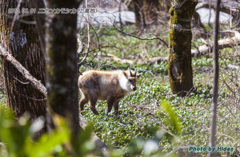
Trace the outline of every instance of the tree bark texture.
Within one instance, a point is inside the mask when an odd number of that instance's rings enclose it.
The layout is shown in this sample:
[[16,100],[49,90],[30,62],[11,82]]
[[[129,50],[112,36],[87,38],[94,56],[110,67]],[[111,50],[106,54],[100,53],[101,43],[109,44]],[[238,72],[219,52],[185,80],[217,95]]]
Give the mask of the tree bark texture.
[[162,5],[166,6],[164,8],[165,11],[168,11],[169,10],[171,6],[171,1],[173,0],[164,0],[163,2],[160,0],[160,1],[165,4]]
[[[8,14],[8,8],[16,8],[19,2],[15,0],[1,0],[0,3],[1,22],[0,26],[1,34],[1,43],[7,51],[27,69],[37,80],[41,80],[44,85],[45,79],[45,62],[43,54],[41,51],[40,46],[37,29],[35,25],[27,24],[16,20],[11,31],[11,27],[13,22],[14,14]],[[46,112],[46,103],[45,96],[32,86],[18,70],[9,62],[3,58],[3,68],[5,88],[7,97],[7,103],[9,107],[13,110],[16,117],[18,118],[26,112],[28,112],[32,121],[40,116],[45,116]],[[29,21],[33,21],[33,16],[27,16],[20,19],[22,20]],[[28,9],[28,5],[23,2],[20,6],[20,11],[23,7]],[[46,131],[45,127],[42,132]]]
[[191,26],[191,21],[197,1],[193,0],[176,0],[172,5],[170,11],[171,16],[170,20],[169,33],[169,49],[168,70],[171,89],[173,94],[177,94],[181,96],[186,95],[189,90],[193,87],[193,78],[191,60],[191,41],[192,37]]
[[158,22],[158,18],[159,12],[161,7],[159,1],[157,0],[144,0],[143,10],[144,12],[146,24],[147,25],[157,24]]
[[[209,144],[211,147],[215,147],[216,145],[216,141],[217,123],[217,103],[218,95],[219,69],[219,50],[218,46],[219,32],[219,18],[220,6],[221,0],[217,0],[216,3],[216,11],[214,29],[214,37],[213,56],[213,65],[214,75],[213,88],[213,92],[212,111],[212,115],[211,128]],[[208,155],[208,157],[222,156],[219,154],[221,153],[213,153],[209,152]]]
[[135,13],[135,18],[136,20],[135,25],[140,35],[142,31],[143,32],[144,29],[146,24],[145,23],[145,18],[143,8],[144,1],[143,3],[144,0],[133,0]]
[[[48,107],[50,108],[50,113],[57,114],[66,118],[70,123],[73,133],[77,134],[80,128],[79,123],[78,97],[77,80],[77,41],[76,36],[77,18],[77,14],[69,14],[48,14],[47,17],[46,42],[46,49],[47,57],[46,55],[47,65],[47,85],[46,85],[48,93],[47,100]],[[50,0],[46,2],[48,8],[62,8],[77,9],[78,5],[77,1],[73,0],[66,1],[64,0]]]

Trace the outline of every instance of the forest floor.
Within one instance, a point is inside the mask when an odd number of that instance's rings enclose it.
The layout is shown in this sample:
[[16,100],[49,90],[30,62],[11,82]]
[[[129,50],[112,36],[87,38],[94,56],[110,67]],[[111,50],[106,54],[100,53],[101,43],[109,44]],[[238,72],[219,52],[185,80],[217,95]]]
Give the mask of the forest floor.
[[[211,118],[212,86],[213,86],[213,60],[211,54],[192,59],[193,75],[193,80],[195,92],[189,92],[187,97],[182,98],[172,94],[169,83],[168,72],[168,65],[166,61],[152,64],[145,63],[141,64],[137,64],[137,60],[146,61],[154,57],[167,57],[168,52],[166,47],[158,40],[141,40],[122,34],[113,28],[103,27],[97,31],[98,36],[91,30],[91,44],[89,56],[84,64],[80,68],[80,72],[90,69],[110,70],[121,69],[125,70],[129,68],[134,70],[135,69],[142,75],[138,81],[138,90],[122,99],[119,104],[119,115],[116,117],[112,111],[107,117],[106,113],[107,105],[105,101],[98,101],[96,108],[100,114],[95,116],[86,104],[85,109],[82,114],[88,121],[94,125],[94,131],[110,148],[123,150],[129,154],[135,153],[128,149],[135,144],[135,151],[138,148],[144,147],[144,141],[151,140],[159,142],[160,151],[169,155],[177,154],[180,156],[206,156],[207,152],[197,153],[189,153],[187,148],[191,145],[208,147]],[[229,64],[233,65],[240,66],[240,57],[235,56],[237,48],[227,48],[220,51],[220,72],[218,108],[217,133],[217,146],[227,146],[235,148],[235,154],[239,155],[240,147],[240,85],[239,71],[228,68]],[[181,122],[179,123],[179,132],[171,121],[171,115],[167,114],[166,109],[162,106],[167,103],[172,107],[177,121]],[[110,54],[122,59],[133,60],[132,64],[115,61],[112,59],[105,60],[98,56],[107,56]],[[157,35],[168,42],[167,28],[155,33]],[[193,47],[205,44],[199,39],[194,39],[192,43]],[[134,32],[134,26],[125,26],[123,31],[129,33]],[[6,98],[0,90],[0,103],[6,103]],[[147,38],[152,37],[151,34],[141,36]],[[228,153],[222,153],[223,156],[228,156]],[[82,34],[86,34],[85,29]]]
[[[101,115],[95,116],[86,104],[83,115],[88,121],[93,123],[95,127],[95,133],[109,146],[116,148],[125,148],[130,144],[133,139],[140,140],[158,139],[157,137],[161,136],[160,145],[160,150],[163,152],[182,154],[179,156],[206,156],[207,152],[201,153],[188,153],[188,146],[192,145],[199,146],[208,146],[211,120],[211,108],[213,80],[213,72],[212,68],[213,64],[212,54],[196,58],[192,58],[193,78],[195,92],[189,93],[187,97],[182,98],[172,94],[169,83],[168,71],[167,69],[168,65],[166,61],[153,64],[135,64],[140,60],[148,60],[154,57],[167,57],[168,52],[166,47],[158,40],[140,40],[123,34],[113,28],[101,28],[99,34],[98,43],[96,36],[92,36],[93,50],[99,54],[104,55],[112,54],[121,59],[119,62],[112,59],[104,60],[96,58],[96,53],[90,54],[86,64],[81,67],[80,71],[84,71],[88,69],[114,70],[117,69],[136,69],[142,75],[138,81],[138,90],[129,95],[122,100],[119,105],[120,114],[116,117],[113,112],[110,116],[106,116],[107,105],[105,101],[98,101],[97,109]],[[220,73],[218,107],[217,146],[224,146],[235,147],[237,155],[240,150],[240,108],[239,71],[228,68],[229,64],[240,66],[240,57],[234,56],[238,48],[227,48],[220,51]],[[176,135],[173,127],[169,122],[169,115],[165,113],[162,104],[167,101],[173,108],[176,115],[181,122],[181,133]],[[155,33],[168,43],[168,38],[167,29]],[[193,47],[205,44],[199,39],[194,39],[192,43]],[[122,30],[129,33],[134,32],[133,26],[127,26]],[[133,64],[124,63],[124,60],[132,60]],[[151,35],[142,35],[143,38],[151,37]],[[97,49],[97,45],[100,45],[101,49]],[[226,152],[221,155],[228,155]]]

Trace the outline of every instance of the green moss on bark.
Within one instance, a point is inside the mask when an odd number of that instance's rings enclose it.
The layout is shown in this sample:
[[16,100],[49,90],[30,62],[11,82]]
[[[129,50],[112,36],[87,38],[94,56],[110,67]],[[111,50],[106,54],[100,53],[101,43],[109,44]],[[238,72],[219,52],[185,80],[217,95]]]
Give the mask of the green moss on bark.
[[[191,61],[191,41],[192,37],[191,28],[191,19],[193,15],[194,10],[197,3],[193,0],[188,0],[184,3],[182,4],[183,0],[176,0],[175,6],[171,6],[170,12],[171,16],[170,20],[169,37],[169,42],[170,44],[168,66],[169,77],[171,89],[173,94],[178,94],[182,96],[184,96],[193,86],[193,81]],[[179,7],[176,6],[181,6]]]

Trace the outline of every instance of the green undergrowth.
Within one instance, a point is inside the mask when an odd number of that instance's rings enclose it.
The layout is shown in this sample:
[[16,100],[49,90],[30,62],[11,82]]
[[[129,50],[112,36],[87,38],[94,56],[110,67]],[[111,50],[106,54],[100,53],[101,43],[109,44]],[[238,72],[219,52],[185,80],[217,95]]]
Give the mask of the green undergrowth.
[[[108,61],[96,60],[91,62],[93,66],[85,67],[79,70],[94,69],[108,70],[121,69],[137,69],[142,75],[138,81],[138,90],[127,96],[120,101],[119,106],[120,114],[116,117],[112,111],[107,117],[106,113],[107,105],[105,101],[98,101],[96,108],[101,114],[97,116],[93,114],[87,105],[82,113],[85,118],[94,124],[96,134],[111,147],[116,148],[126,148],[130,145],[131,141],[137,138],[147,140],[156,138],[159,131],[164,132],[159,143],[161,151],[168,153],[176,150],[178,156],[186,155],[195,156],[206,156],[208,152],[200,153],[189,153],[187,149],[189,145],[204,146],[208,146],[209,142],[209,136],[211,117],[212,87],[213,83],[213,63],[212,54],[192,59],[194,86],[194,92],[189,93],[187,97],[183,98],[171,94],[171,92],[168,80],[167,62],[163,62],[152,64],[135,64],[131,65],[126,63],[120,63],[112,60]],[[239,151],[240,148],[239,141],[240,134],[239,129],[240,125],[239,120],[239,110],[232,99],[237,99],[224,83],[224,79],[229,83],[231,77],[240,73],[228,68],[229,64],[239,65],[239,58],[234,57],[234,49],[227,48],[220,51],[220,57],[219,61],[220,69],[219,94],[218,121],[217,146],[229,146],[234,147]],[[104,53],[111,53],[122,59],[130,59],[135,60],[144,58],[148,59],[152,57],[167,57],[167,48],[163,46],[159,46],[159,42],[149,41],[141,41],[132,37],[122,35],[115,30],[102,30],[104,38],[101,39],[104,44],[120,47],[122,49],[106,48],[99,52]],[[172,125],[168,123],[169,117],[163,109],[162,102],[167,100],[174,109],[176,115],[180,117],[182,127],[180,135],[176,135],[177,138],[169,138],[174,136]],[[203,44],[200,40],[196,40],[191,44],[199,46]],[[131,27],[123,31],[131,32]],[[234,89],[234,82],[232,86]],[[167,132],[173,133],[171,135]]]
[[[93,30],[91,38],[92,42],[91,51],[86,61],[80,68],[80,72],[90,69],[111,70],[120,69],[125,70],[129,68],[135,69],[142,74],[137,83],[138,89],[122,99],[119,104],[119,115],[115,116],[113,110],[110,114],[106,115],[107,106],[106,101],[98,101],[96,108],[100,114],[95,116],[86,104],[85,109],[82,114],[86,120],[94,125],[94,131],[98,137],[107,144],[110,149],[120,150],[123,155],[127,156],[140,155],[151,156],[147,150],[147,145],[149,142],[156,143],[159,147],[157,156],[165,155],[170,156],[206,156],[208,152],[198,153],[188,153],[188,146],[192,145],[201,146],[208,146],[211,120],[211,111],[213,80],[213,63],[212,54],[192,59],[194,89],[186,97],[182,98],[172,94],[170,88],[166,61],[152,64],[136,64],[120,63],[119,61],[99,59],[96,54],[113,54],[121,59],[138,60],[147,60],[153,57],[167,57],[167,49],[159,40],[140,40],[129,36],[123,35],[117,31],[111,28],[102,28],[99,32],[99,44]],[[219,61],[220,69],[218,117],[217,130],[217,146],[227,146],[236,148],[235,155],[224,153],[221,155],[237,156],[240,150],[239,95],[239,72],[233,69],[229,69],[229,64],[240,66],[240,58],[234,57],[235,49],[226,48],[220,51],[220,59]],[[133,26],[124,27],[123,31],[134,34]],[[194,40],[192,45],[200,45],[203,43],[199,40]],[[167,41],[167,35],[166,34],[159,34],[159,36]],[[5,96],[0,100],[5,103]],[[101,45],[100,50],[97,45]],[[142,37],[148,37],[148,35]]]
[[[106,113],[107,105],[106,101],[98,101],[96,108],[99,111],[100,115],[94,115],[86,104],[85,109],[82,114],[86,119],[94,124],[96,134],[111,147],[116,148],[121,148],[126,149],[132,141],[137,138],[147,140],[156,138],[158,131],[162,131],[167,134],[163,135],[159,143],[161,151],[166,153],[185,145],[186,148],[182,149],[182,154],[187,154],[188,152],[187,146],[191,145],[202,146],[208,146],[209,140],[209,134],[211,115],[212,89],[213,80],[212,63],[212,59],[201,57],[198,59],[193,59],[193,64],[194,86],[196,91],[185,98],[181,98],[171,94],[168,79],[166,62],[150,65],[135,65],[131,68],[135,68],[139,71],[141,71],[142,75],[138,81],[138,90],[127,96],[119,103],[119,115],[115,116],[113,110],[107,117]],[[220,84],[219,101],[221,105],[219,106],[218,111],[218,145],[231,146],[239,149],[239,145],[237,141],[240,136],[240,132],[235,130],[240,127],[239,120],[234,117],[239,115],[239,111],[235,107],[233,116],[229,110],[227,105],[230,105],[232,109],[234,104],[227,104],[233,97],[232,93],[224,86],[222,81],[223,77],[220,77]],[[166,113],[162,108],[162,104],[160,104],[166,100],[174,107],[176,113],[180,118],[182,127],[180,136],[174,140],[170,140],[172,136],[162,130],[172,132],[172,125],[168,123],[169,118]],[[220,69],[221,73],[227,74],[229,70],[226,67],[228,59],[224,60]],[[117,64],[116,67],[127,68],[125,64],[119,66],[119,63],[111,62],[111,65]],[[199,155],[206,156],[206,152],[204,153],[196,153]],[[102,69],[109,70],[116,69],[111,67]]]

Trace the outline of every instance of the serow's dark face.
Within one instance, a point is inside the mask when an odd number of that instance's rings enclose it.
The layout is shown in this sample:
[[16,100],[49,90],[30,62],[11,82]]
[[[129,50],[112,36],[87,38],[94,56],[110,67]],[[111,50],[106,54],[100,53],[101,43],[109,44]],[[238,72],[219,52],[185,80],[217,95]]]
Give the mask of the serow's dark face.
[[129,85],[131,89],[132,90],[134,91],[138,88],[136,87],[137,79],[134,77],[129,77],[128,80]]
[[137,80],[141,75],[142,74],[137,74],[136,71],[134,73],[129,70],[130,77],[128,77],[129,87],[130,85],[131,90],[135,91],[137,88],[136,83],[137,85]]

